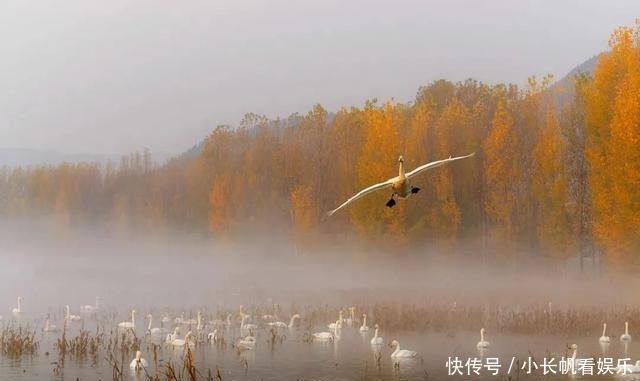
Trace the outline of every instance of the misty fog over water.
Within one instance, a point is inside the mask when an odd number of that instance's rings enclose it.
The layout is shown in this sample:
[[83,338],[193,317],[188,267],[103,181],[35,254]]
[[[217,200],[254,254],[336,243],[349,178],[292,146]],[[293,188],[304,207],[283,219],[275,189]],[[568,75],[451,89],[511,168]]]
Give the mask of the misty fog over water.
[[91,304],[97,295],[105,305],[126,309],[132,306],[189,308],[197,306],[234,306],[244,303],[264,303],[268,300],[286,305],[295,302],[300,304],[323,303],[339,306],[357,303],[377,303],[388,302],[449,304],[455,302],[473,305],[526,305],[545,304],[550,301],[566,306],[620,305],[637,303],[640,296],[634,291],[637,281],[623,276],[582,276],[576,271],[565,272],[533,263],[497,268],[471,256],[448,261],[441,256],[431,260],[420,252],[395,256],[389,252],[383,257],[348,247],[332,251],[296,256],[285,240],[221,243],[199,237],[170,233],[164,237],[147,235],[125,238],[116,238],[99,229],[85,227],[73,233],[60,234],[52,223],[5,222],[0,231],[0,255],[3,265],[0,270],[4,286],[0,293],[0,314],[7,315],[17,296],[24,297],[24,309],[34,313],[43,313],[69,305]]

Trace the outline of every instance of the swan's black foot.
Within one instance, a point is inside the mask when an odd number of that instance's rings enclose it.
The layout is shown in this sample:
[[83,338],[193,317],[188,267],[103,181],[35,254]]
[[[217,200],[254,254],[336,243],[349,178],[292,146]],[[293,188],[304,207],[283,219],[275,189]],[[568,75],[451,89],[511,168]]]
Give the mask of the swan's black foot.
[[414,194],[418,193],[421,189],[417,187],[412,187],[411,189],[411,193]]
[[396,205],[396,202],[392,197],[386,204],[387,207],[391,208]]

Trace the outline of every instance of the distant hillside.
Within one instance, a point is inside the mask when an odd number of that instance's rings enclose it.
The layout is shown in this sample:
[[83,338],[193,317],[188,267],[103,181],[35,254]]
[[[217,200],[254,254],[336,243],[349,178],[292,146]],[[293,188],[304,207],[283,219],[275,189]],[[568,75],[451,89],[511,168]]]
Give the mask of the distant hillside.
[[602,53],[601,54],[595,55],[574,68],[562,78],[555,83],[550,89],[556,91],[557,105],[560,106],[569,102],[573,99],[573,80],[577,74],[585,74],[592,75],[598,60]]

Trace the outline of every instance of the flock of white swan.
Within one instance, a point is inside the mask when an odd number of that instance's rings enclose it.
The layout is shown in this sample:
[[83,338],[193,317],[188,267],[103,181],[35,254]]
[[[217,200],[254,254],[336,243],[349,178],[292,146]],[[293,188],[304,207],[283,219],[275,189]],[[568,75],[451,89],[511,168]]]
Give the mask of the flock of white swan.
[[[154,326],[154,319],[152,314],[145,315],[146,327],[145,334],[158,338],[163,338],[163,343],[172,348],[195,347],[197,337],[206,337],[210,343],[216,343],[223,337],[226,330],[234,328],[239,328],[240,336],[233,345],[240,350],[254,350],[256,345],[256,334],[261,326],[276,329],[291,329],[297,327],[297,323],[302,317],[298,314],[293,314],[287,322],[278,320],[275,315],[263,315],[260,319],[246,313],[241,305],[238,312],[240,324],[234,323],[232,314],[227,314],[226,320],[213,320],[205,322],[199,310],[195,319],[187,318],[183,315],[172,319],[167,315],[160,319],[160,326]],[[364,334],[369,332],[366,314],[362,314],[362,324],[355,316],[355,307],[350,307],[350,317],[345,319],[341,309],[337,320],[327,324],[327,330],[310,334],[314,342],[332,342],[340,339],[341,332],[348,327],[357,327],[358,331]],[[70,306],[65,304],[64,324],[79,322],[86,318],[95,317],[100,308],[98,297],[94,305],[85,305],[80,308],[80,315],[71,313]],[[392,340],[388,347],[394,348],[390,356],[395,361],[402,359],[416,358],[419,354],[414,350],[401,349],[399,340]],[[116,327],[121,330],[134,330],[138,327],[137,312],[134,308],[130,314],[130,319],[117,323]],[[148,361],[142,357],[142,351],[137,351],[134,358],[130,363],[131,370],[137,370],[148,367]],[[369,343],[376,348],[381,348],[384,344],[384,340],[380,333],[380,326],[375,323],[373,336]],[[43,331],[50,333],[60,332],[61,328],[52,323],[48,315],[44,322]],[[18,306],[12,310],[13,317],[20,317],[22,313],[22,297],[18,297]],[[186,326],[190,328],[183,337],[181,334],[181,328]],[[164,325],[174,325],[172,330],[167,329]],[[254,323],[261,320],[261,324]],[[191,327],[195,327],[192,332]]]
[[[273,315],[264,315],[259,319],[245,312],[241,304],[238,313],[240,323],[233,323],[232,314],[227,314],[226,320],[217,319],[205,322],[199,310],[195,319],[186,319],[184,315],[172,319],[167,315],[161,318],[159,327],[153,327],[154,322],[152,314],[146,314],[147,326],[144,334],[159,338],[164,338],[164,342],[167,346],[175,348],[186,347],[196,347],[196,336],[205,337],[212,343],[217,343],[224,335],[225,330],[239,328],[240,336],[234,344],[240,350],[254,350],[256,345],[256,334],[260,325],[250,322],[262,320],[261,326],[278,329],[293,329],[301,318],[300,314],[293,314],[288,322],[280,321]],[[341,332],[346,327],[357,327],[360,323],[358,330],[363,334],[369,332],[367,324],[367,314],[362,314],[362,322],[356,319],[355,307],[351,307],[349,317],[345,319],[340,309],[337,321],[327,324],[327,330],[310,334],[314,341],[323,342],[330,342],[340,339]],[[80,315],[70,314],[70,307],[66,304],[64,319],[65,323],[78,322],[88,317],[95,316],[100,309],[99,300],[97,297],[95,305],[88,305],[82,306]],[[392,340],[388,346],[394,349],[390,356],[392,360],[396,361],[418,357],[418,353],[412,350],[402,349],[398,340]],[[133,309],[129,320],[117,323],[117,328],[123,330],[135,330],[137,326],[136,318],[137,312]],[[136,371],[148,366],[148,362],[142,356],[142,352],[137,351],[134,358],[130,364],[131,369]],[[384,340],[380,333],[380,326],[375,323],[373,336],[370,341],[371,347],[380,348],[384,345]],[[479,351],[483,351],[491,347],[486,337],[486,329],[480,328],[480,340],[476,346]],[[60,332],[60,328],[50,322],[48,315],[41,330],[45,332]],[[605,346],[611,344],[611,338],[606,334],[607,324],[603,323],[602,335],[598,340],[601,345]],[[623,365],[626,373],[640,373],[640,359],[633,364]],[[22,313],[22,297],[17,297],[17,306],[11,310],[14,317],[20,317]],[[624,333],[618,338],[622,342],[629,342],[632,338],[629,332],[629,325],[626,321]],[[573,350],[570,359],[575,365],[578,347],[574,343],[568,349]],[[195,326],[195,331],[189,330],[185,335],[181,337],[181,326]],[[171,331],[163,326],[167,324],[173,324],[175,328]],[[0,322],[4,318],[0,314]]]

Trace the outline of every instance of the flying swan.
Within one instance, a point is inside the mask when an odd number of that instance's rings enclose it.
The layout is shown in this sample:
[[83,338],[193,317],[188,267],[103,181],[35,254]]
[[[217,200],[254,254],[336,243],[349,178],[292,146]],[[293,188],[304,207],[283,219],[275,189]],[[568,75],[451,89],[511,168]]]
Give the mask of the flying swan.
[[415,187],[410,185],[409,180],[415,176],[427,170],[432,169],[447,163],[458,160],[472,157],[474,153],[468,155],[457,157],[452,157],[422,165],[409,172],[405,173],[404,166],[404,160],[402,156],[399,157],[399,172],[398,176],[368,187],[357,193],[335,209],[326,213],[329,217],[352,202],[372,192],[384,189],[391,188],[392,192],[390,200],[385,205],[390,208],[396,204],[396,198],[405,199],[414,194],[419,192],[421,188]]

